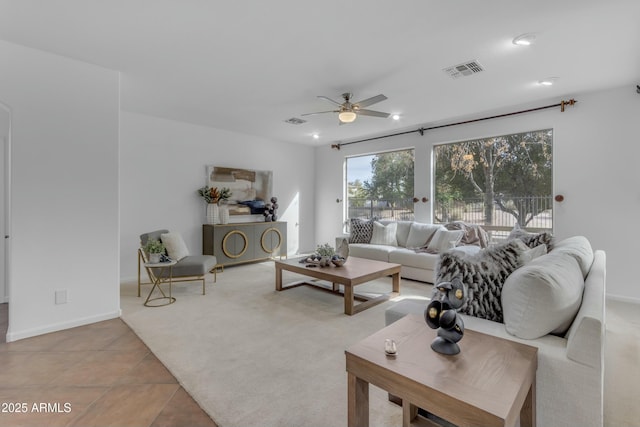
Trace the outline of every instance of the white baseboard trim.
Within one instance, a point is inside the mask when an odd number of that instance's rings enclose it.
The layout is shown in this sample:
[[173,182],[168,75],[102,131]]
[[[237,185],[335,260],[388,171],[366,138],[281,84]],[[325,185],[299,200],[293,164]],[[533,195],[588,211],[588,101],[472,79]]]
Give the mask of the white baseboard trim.
[[[102,321],[121,317],[122,311],[120,309],[114,312],[72,320],[51,325],[47,325],[46,327],[36,328],[20,331],[8,331],[6,335],[6,341],[10,342],[19,340],[48,333],[72,328]],[[9,324],[9,329],[12,327]]]
[[637,298],[619,295],[611,294],[606,294],[606,299],[613,301],[625,302],[628,303],[639,304],[640,306],[640,298]]

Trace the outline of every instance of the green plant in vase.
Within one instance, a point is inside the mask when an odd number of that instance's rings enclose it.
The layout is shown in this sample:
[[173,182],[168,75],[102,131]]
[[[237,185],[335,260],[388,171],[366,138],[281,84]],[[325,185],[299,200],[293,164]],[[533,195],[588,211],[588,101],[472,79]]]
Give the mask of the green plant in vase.
[[157,239],[149,239],[143,248],[149,255],[149,262],[154,263],[158,263],[160,260],[161,254],[163,254],[165,250],[165,247],[161,241]]

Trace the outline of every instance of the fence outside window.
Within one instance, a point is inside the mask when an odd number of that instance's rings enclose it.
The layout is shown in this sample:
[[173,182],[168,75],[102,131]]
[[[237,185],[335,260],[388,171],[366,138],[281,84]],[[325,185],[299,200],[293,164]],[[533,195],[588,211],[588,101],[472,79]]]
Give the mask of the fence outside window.
[[[515,216],[502,210],[495,203],[493,207],[493,224],[485,224],[485,217],[484,200],[477,198],[450,202],[446,204],[436,203],[434,214],[434,223],[446,223],[459,220],[467,223],[481,225],[489,234],[493,243],[504,240],[517,222]],[[374,200],[358,198],[348,198],[348,218],[360,218],[367,219],[374,218],[386,220],[414,220],[414,203],[412,199],[396,200]],[[505,200],[504,204],[509,208],[523,211],[538,212],[523,228],[531,231],[540,232],[544,231],[551,232],[553,224],[552,204],[552,196],[535,197],[512,197]],[[525,205],[529,209],[524,209]]]

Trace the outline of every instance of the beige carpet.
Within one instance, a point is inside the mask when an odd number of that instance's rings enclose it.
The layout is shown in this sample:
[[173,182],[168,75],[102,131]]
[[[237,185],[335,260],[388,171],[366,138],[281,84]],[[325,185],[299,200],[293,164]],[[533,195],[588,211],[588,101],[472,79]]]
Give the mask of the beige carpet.
[[[143,298],[136,298],[136,284],[122,284],[121,301],[124,319],[197,401],[221,427],[242,426],[345,426],[347,421],[346,380],[344,349],[363,338],[384,327],[384,311],[392,302],[383,303],[353,316],[344,316],[342,298],[306,287],[279,292],[274,291],[274,267],[268,262],[225,269],[215,285],[207,284],[207,295],[202,297],[198,283],[181,283],[174,286],[175,304],[160,308],[142,307]],[[640,314],[619,302],[609,315],[605,411],[605,426],[640,426],[640,409],[636,404],[640,381],[639,355],[640,331]],[[370,387],[371,426],[401,425],[401,409],[387,401],[386,393],[375,387]],[[402,296],[429,296],[431,286],[403,279],[401,286]],[[383,292],[390,290],[390,279],[382,279],[360,287],[358,291]],[[301,277],[284,272],[285,283]],[[631,314],[635,315],[635,323],[625,321]],[[145,297],[149,290],[148,286],[142,289]]]

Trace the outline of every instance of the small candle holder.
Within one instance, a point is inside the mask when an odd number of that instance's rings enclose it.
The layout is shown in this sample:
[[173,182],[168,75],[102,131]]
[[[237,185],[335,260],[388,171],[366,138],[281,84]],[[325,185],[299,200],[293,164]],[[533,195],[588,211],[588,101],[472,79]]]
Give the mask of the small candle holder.
[[395,356],[397,353],[397,346],[396,342],[392,339],[387,339],[385,340],[384,349],[386,354],[390,356]]

